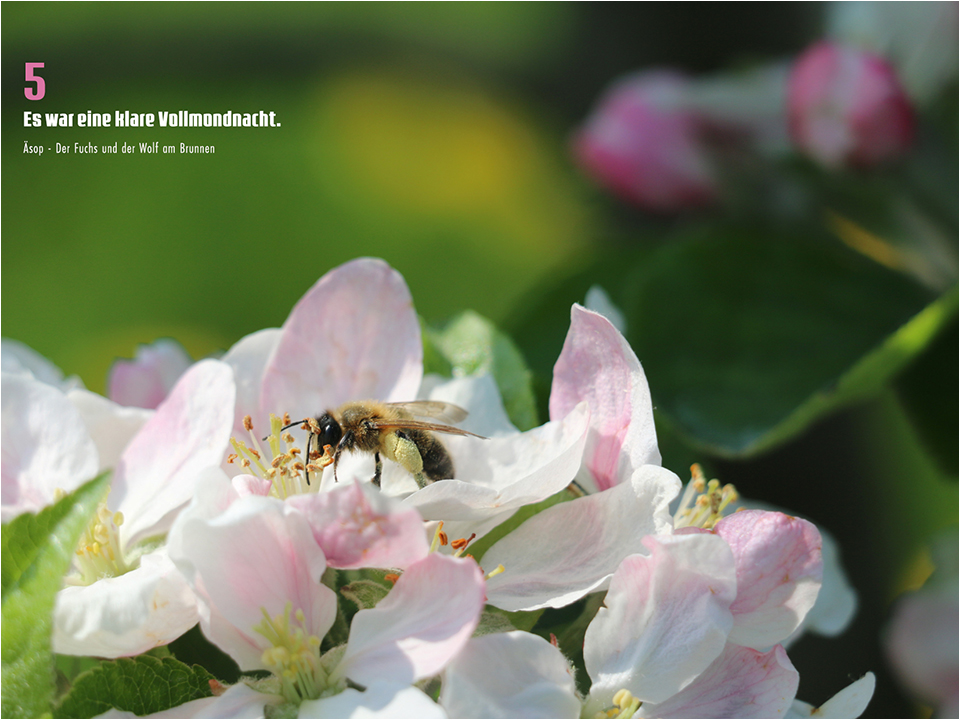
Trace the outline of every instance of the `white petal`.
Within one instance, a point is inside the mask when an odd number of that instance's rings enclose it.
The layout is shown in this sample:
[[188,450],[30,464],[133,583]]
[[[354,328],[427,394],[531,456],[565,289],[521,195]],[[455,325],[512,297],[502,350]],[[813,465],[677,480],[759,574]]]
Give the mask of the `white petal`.
[[489,438],[515,434],[519,431],[509,420],[494,378],[490,374],[447,380],[437,377],[425,378],[419,394],[425,399],[438,400],[452,403],[467,410],[469,415],[458,427]]
[[124,407],[100,395],[84,389],[75,389],[67,392],[67,397],[80,413],[87,428],[97,447],[101,471],[116,466],[124,449],[143,426],[153,415],[154,411],[136,407]]
[[586,407],[580,405],[561,421],[549,423],[521,434],[485,440],[456,437],[444,440],[456,459],[458,479],[434,483],[406,498],[403,503],[417,508],[424,520],[481,520],[546,498],[565,488],[572,480],[579,466],[587,428]]
[[46,358],[28,346],[18,341],[3,337],[0,341],[0,362],[2,362],[2,372],[7,373],[24,375],[53,386],[65,392],[75,388],[83,388],[83,383],[76,375],[65,379],[62,370]]
[[115,473],[110,506],[123,512],[125,521],[121,528],[121,538],[126,548],[143,537],[168,532],[175,515],[191,498],[198,473],[208,467],[220,464],[228,445],[234,413],[235,391],[232,371],[229,365],[215,360],[205,360],[196,364],[183,376],[174,389],[124,451]]
[[419,689],[405,684],[401,684],[375,681],[363,692],[349,688],[336,695],[318,700],[307,700],[300,705],[298,717],[303,718],[406,718],[427,720],[433,718],[447,718],[442,708]]
[[581,705],[576,693],[575,683],[568,663],[559,650],[541,637],[520,631],[473,637],[465,648],[445,670],[440,702],[452,718],[576,718],[580,716]]
[[2,377],[2,409],[0,413],[0,428],[2,455],[0,474],[2,481],[2,519],[5,523],[22,512],[38,510],[54,501],[57,488],[69,493],[96,475],[99,463],[96,447],[85,426],[81,415],[60,390],[25,375],[13,375],[3,372]]
[[641,542],[645,536],[668,532],[672,525],[668,505],[679,491],[680,481],[673,473],[659,466],[649,465],[636,470],[630,482],[543,510],[492,546],[482,557],[484,567],[493,568],[502,563],[506,571],[488,580],[487,593],[489,603],[506,610],[529,610],[544,607],[562,607],[592,591],[604,588],[621,561],[630,554],[646,552]]
[[378,681],[411,683],[439,672],[467,642],[477,625],[484,603],[483,578],[475,561],[432,554],[405,570],[387,597],[374,608],[359,611],[353,618],[347,648],[336,675],[345,676],[364,686]]
[[613,577],[602,608],[587,629],[584,642],[584,658],[587,670],[593,682],[589,696],[593,705],[608,706],[617,690],[627,689],[643,702],[662,702],[692,682],[722,651],[733,622],[730,606],[736,595],[736,581],[733,555],[725,542],[716,536],[699,535],[647,537],[643,542],[652,553],[649,557],[634,555],[624,560]]
[[422,345],[419,324],[409,291],[402,277],[382,260],[362,258],[347,263],[325,274],[295,306],[284,324],[279,342],[265,369],[260,399],[261,409],[279,414],[289,412],[293,418],[308,417],[345,402],[372,398],[385,401],[406,401],[414,398],[422,377]]
[[173,559],[196,591],[201,604],[201,626],[206,636],[235,659],[244,671],[262,668],[261,653],[271,644],[253,628],[262,622],[264,610],[272,617],[285,614],[288,602],[294,614],[301,609],[305,617],[301,627],[308,634],[323,638],[332,625],[336,611],[336,595],[319,581],[326,567],[323,554],[313,538],[305,517],[277,499],[250,495],[236,500],[222,513],[209,519],[188,515],[175,524],[170,544]]
[[786,717],[791,718],[823,718],[824,720],[850,718],[857,718],[862,715],[872,698],[875,688],[876,680],[874,674],[868,672],[862,677],[836,694],[819,708],[798,700],[794,701]]
[[239,438],[246,438],[243,422],[244,415],[250,415],[256,428],[262,428],[265,435],[269,430],[269,418],[270,408],[261,410],[259,403],[264,369],[268,360],[273,354],[282,334],[280,328],[268,328],[245,336],[227,351],[221,360],[231,366],[234,372],[237,395],[234,429],[234,434]]
[[58,592],[54,615],[53,648],[56,653],[114,658],[135,655],[171,642],[195,625],[199,618],[194,595],[163,549],[162,550],[142,556],[139,567],[121,576],[99,580],[88,586],[69,586]]

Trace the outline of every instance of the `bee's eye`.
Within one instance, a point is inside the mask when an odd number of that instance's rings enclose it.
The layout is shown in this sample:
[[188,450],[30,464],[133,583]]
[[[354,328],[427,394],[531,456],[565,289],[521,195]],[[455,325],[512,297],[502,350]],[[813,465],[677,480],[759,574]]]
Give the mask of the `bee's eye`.
[[338,422],[327,412],[318,419],[318,424],[320,428],[320,432],[318,436],[319,445],[322,449],[325,445],[330,445],[336,447],[342,436],[342,429]]

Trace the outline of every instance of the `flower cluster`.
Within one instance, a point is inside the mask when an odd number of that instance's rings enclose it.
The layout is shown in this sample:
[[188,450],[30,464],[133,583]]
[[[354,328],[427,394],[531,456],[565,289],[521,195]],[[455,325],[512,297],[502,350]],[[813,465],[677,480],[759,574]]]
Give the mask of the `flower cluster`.
[[[648,384],[638,360],[618,329],[605,316],[577,305],[552,380],[549,423],[521,433],[510,423],[491,377],[424,378],[420,325],[403,278],[381,260],[359,259],[326,274],[297,304],[282,327],[244,337],[219,360],[190,361],[161,344],[113,370],[109,400],[82,389],[24,346],[3,342],[3,519],[40,509],[104,469],[112,469],[111,491],[87,528],[57,599],[53,643],[58,654],[128,657],[171,642],[198,622],[204,635],[236,661],[242,671],[259,675],[174,709],[179,716],[347,716],[682,717],[856,716],[873,695],[870,674],[818,709],[795,700],[799,675],[784,649],[822,605],[840,609],[834,632],[850,619],[852,604],[833,558],[814,524],[779,511],[733,508],[737,492],[695,472],[684,493],[679,477],[661,466]],[[350,401],[369,398],[390,402],[418,399],[454,403],[470,412],[462,427],[479,436],[442,436],[457,476],[421,487],[398,463],[385,462],[380,489],[371,485],[375,459],[368,453],[343,454],[335,477],[330,446],[309,451],[306,440],[317,426],[282,427]],[[578,650],[510,626],[505,612],[559,608],[603,592],[594,617],[584,618],[583,657],[586,676],[577,677],[568,655]],[[516,511],[558,495],[570,498],[510,526],[478,559],[471,556],[471,544],[510,520]]]
[[796,152],[832,171],[843,169],[870,170],[902,160],[912,149],[916,132],[916,105],[949,83],[951,68],[943,61],[956,55],[956,8],[931,4],[921,12],[883,8],[884,3],[860,3],[856,8],[842,3],[828,9],[831,36],[815,43],[794,58],[774,61],[755,69],[694,79],[677,69],[646,68],[613,81],[573,139],[573,152],[583,169],[602,187],[651,213],[672,214],[718,204],[726,184],[745,166],[766,165],[769,160]]

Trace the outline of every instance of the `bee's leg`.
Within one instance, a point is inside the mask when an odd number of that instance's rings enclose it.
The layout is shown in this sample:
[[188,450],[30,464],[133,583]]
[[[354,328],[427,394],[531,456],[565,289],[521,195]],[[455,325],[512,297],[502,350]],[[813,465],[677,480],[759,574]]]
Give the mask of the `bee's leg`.
[[306,451],[305,462],[305,468],[306,482],[309,487],[310,484],[310,475],[309,466],[310,462],[311,442],[313,434],[308,432],[307,437]]
[[375,452],[375,474],[372,480],[373,485],[379,488],[381,485],[382,463],[379,452]]
[[390,451],[394,460],[412,475],[420,488],[426,487],[428,481],[423,472],[423,461],[418,445],[404,432],[399,430],[393,433],[394,443]]

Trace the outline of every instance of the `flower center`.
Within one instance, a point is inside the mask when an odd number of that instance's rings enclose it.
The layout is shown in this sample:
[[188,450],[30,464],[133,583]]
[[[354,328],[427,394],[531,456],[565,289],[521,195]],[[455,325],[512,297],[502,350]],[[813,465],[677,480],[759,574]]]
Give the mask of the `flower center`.
[[133,566],[125,561],[121,547],[118,528],[123,524],[123,515],[119,512],[112,512],[108,509],[105,500],[99,504],[95,515],[81,536],[76,552],[73,565],[75,572],[67,576],[66,583],[73,585],[89,585],[103,578],[120,576],[132,570]]
[[699,464],[694,464],[691,468],[691,480],[685,488],[678,508],[674,516],[674,528],[695,527],[710,529],[723,517],[723,513],[727,506],[738,499],[738,493],[732,484],[721,485],[719,480],[714,479],[707,482]]
[[631,718],[637,711],[641,705],[641,701],[630,693],[627,689],[620,689],[614,696],[612,701],[613,705],[605,709],[595,717],[599,718]]
[[254,629],[272,645],[262,653],[261,659],[265,667],[274,673],[281,683],[283,696],[288,700],[298,704],[304,700],[318,698],[326,687],[328,678],[321,666],[319,651],[321,639],[305,630],[305,616],[300,608],[294,614],[295,623],[291,622],[292,603],[288,601],[283,612],[271,618],[265,608],[261,608],[264,618]]
[[[282,499],[299,494],[320,492],[320,479],[323,469],[333,461],[331,454],[325,450],[312,450],[309,458],[304,458],[302,449],[296,446],[293,435],[280,429],[291,423],[288,414],[281,418],[271,413],[270,417],[271,433],[263,439],[268,442],[270,461],[262,450],[249,415],[244,417],[244,426],[250,436],[250,444],[232,437],[230,442],[236,452],[228,457],[228,462],[240,465],[244,472],[268,480],[271,484],[270,495]],[[307,432],[319,433],[319,428],[314,429],[315,421],[309,420],[312,425]]]

